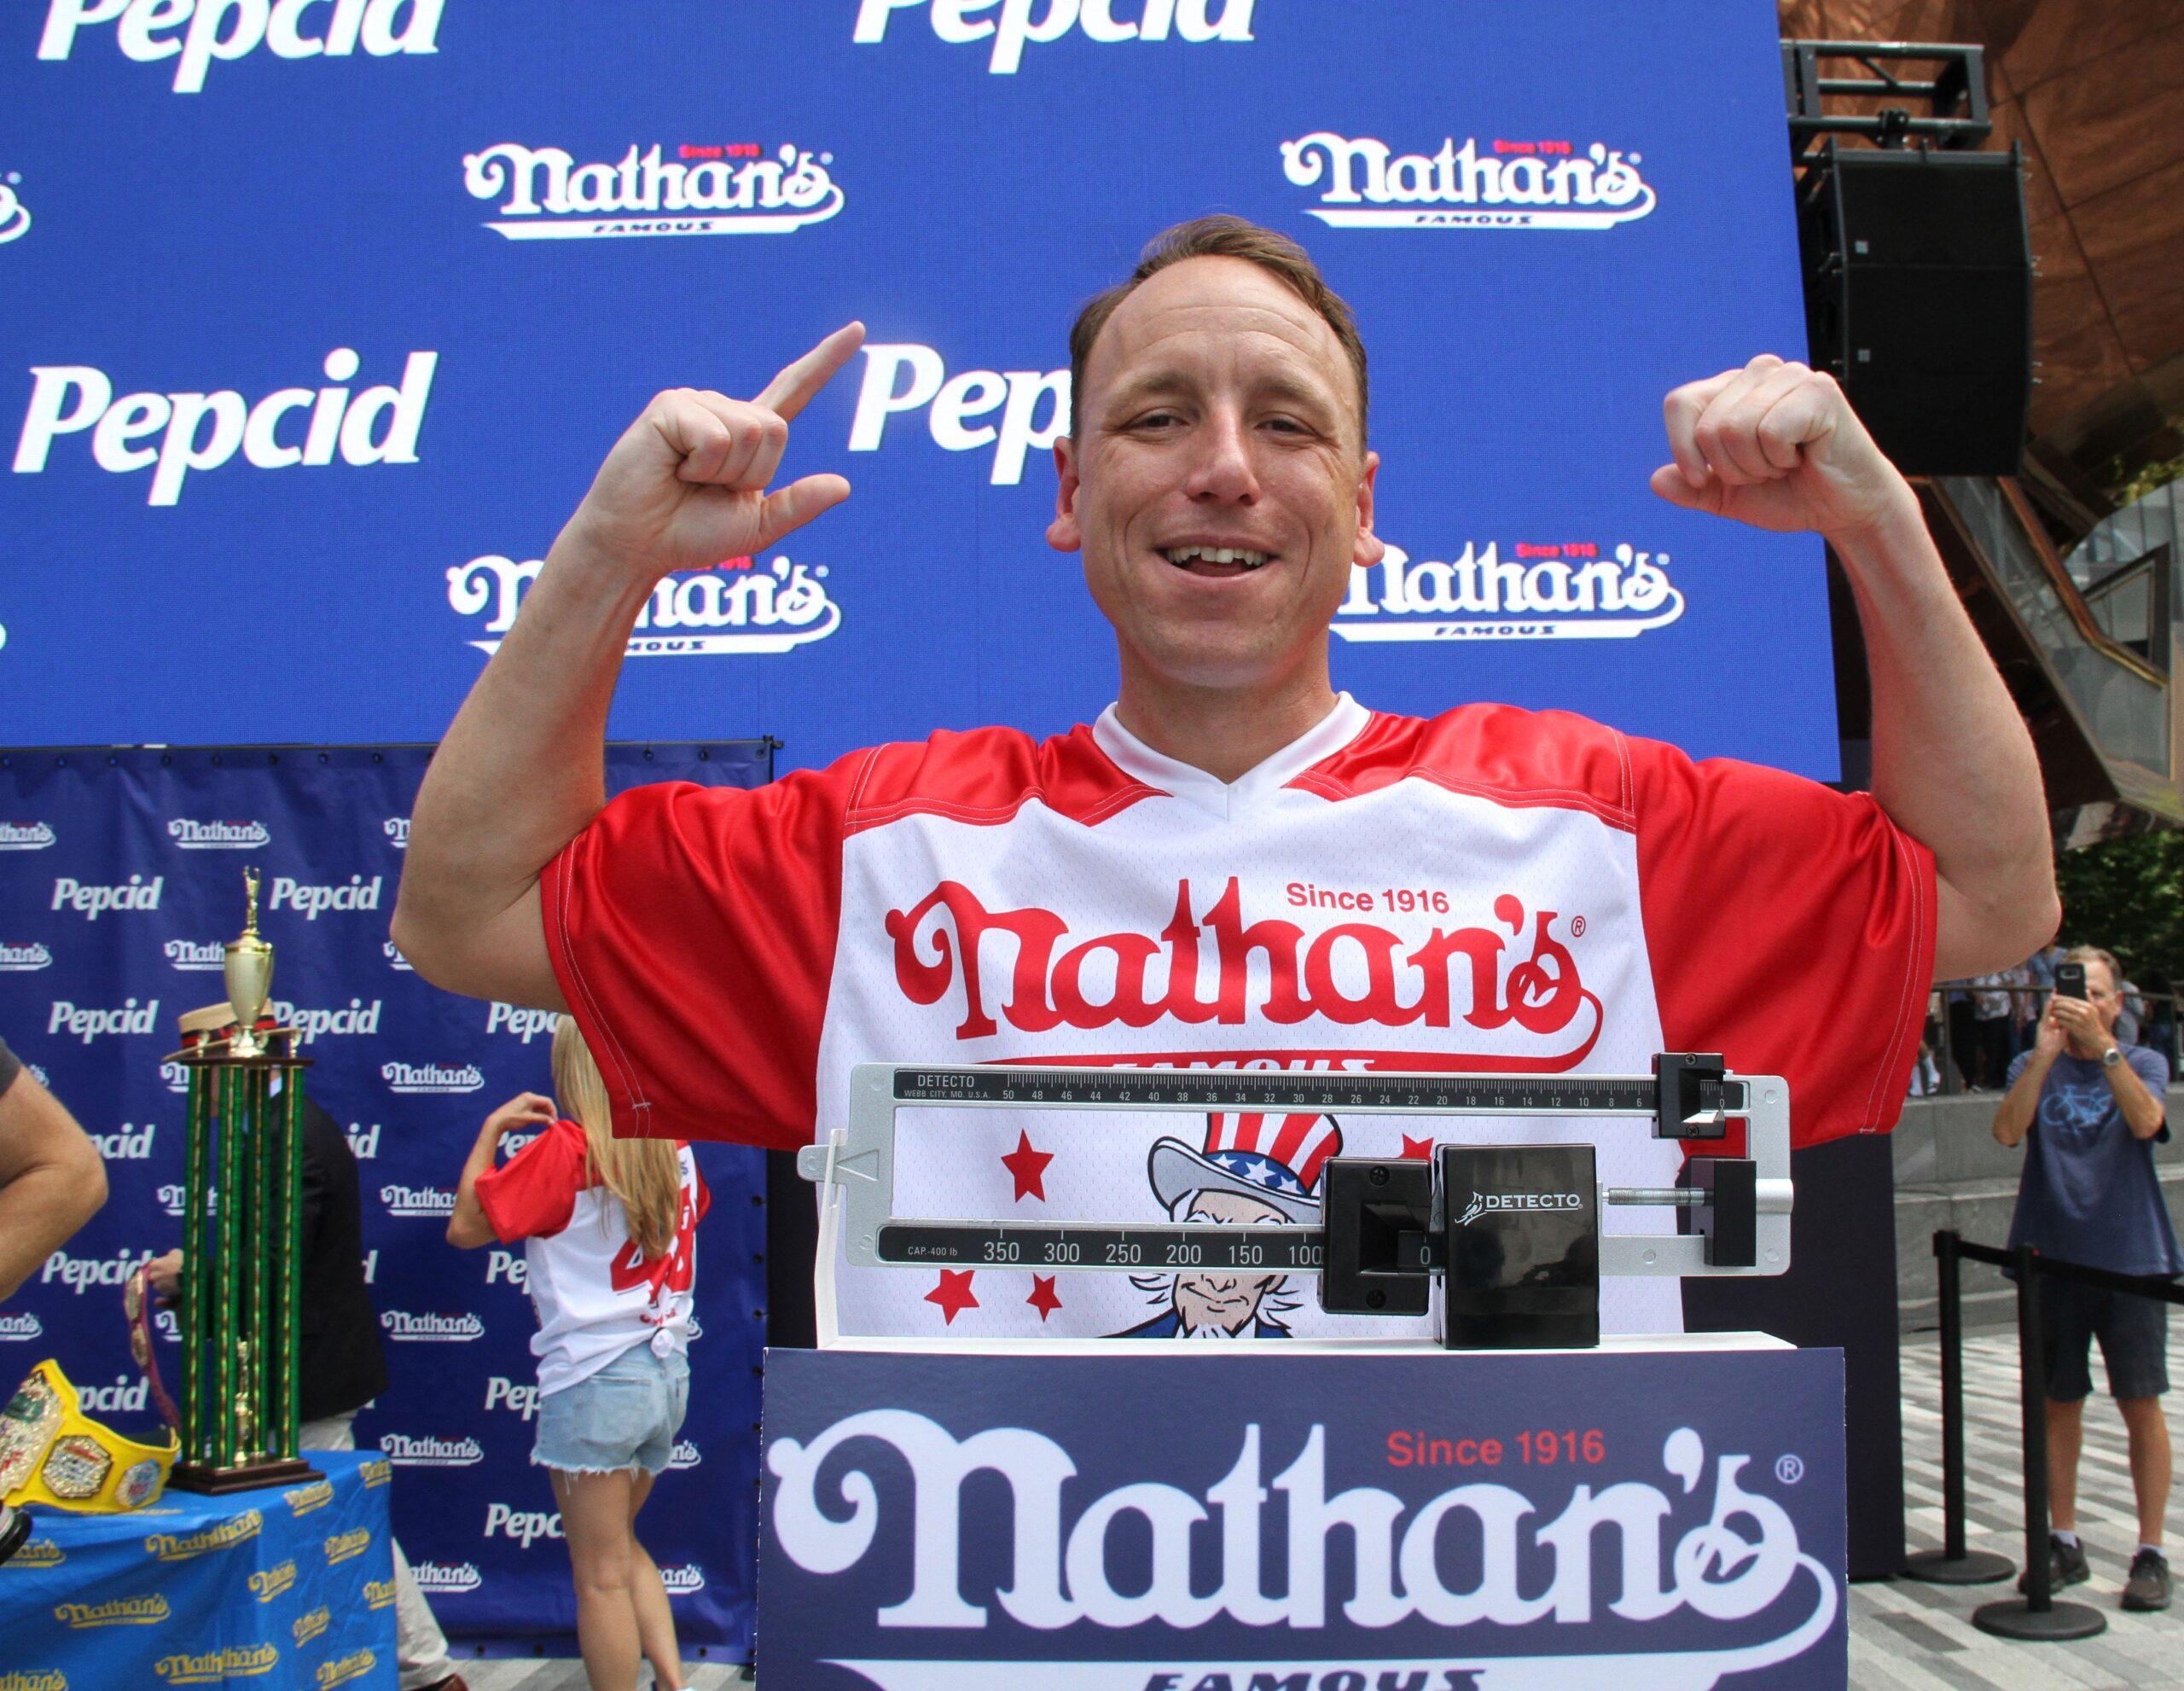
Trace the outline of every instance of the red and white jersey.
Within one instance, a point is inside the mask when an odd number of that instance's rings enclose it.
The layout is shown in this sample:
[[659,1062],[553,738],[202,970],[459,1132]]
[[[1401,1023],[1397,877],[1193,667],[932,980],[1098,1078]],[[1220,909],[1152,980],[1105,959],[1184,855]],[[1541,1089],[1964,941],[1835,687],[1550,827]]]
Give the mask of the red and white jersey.
[[525,1243],[527,1286],[540,1326],[531,1342],[542,1395],[577,1384],[636,1345],[650,1343],[659,1354],[686,1351],[693,1301],[695,1226],[709,1207],[709,1195],[688,1145],[678,1147],[681,1186],[675,1241],[669,1254],[648,1261],[630,1237],[623,1202],[603,1186],[587,1183],[585,1130],[575,1121],[557,1119],[504,1164],[480,1174],[473,1187],[485,1217],[502,1243]]
[[[665,783],[623,793],[556,860],[543,880],[545,933],[559,980],[608,1082],[619,1131],[797,1146],[843,1120],[851,1066],[863,1061],[1204,1066],[1292,1069],[1644,1072],[1660,1049],[1722,1051],[1734,1069],[1786,1076],[1798,1143],[1892,1126],[1918,1043],[1935,938],[1932,860],[1873,804],[1768,768],[1686,756],[1571,715],[1472,705],[1427,721],[1368,712],[1345,695],[1321,724],[1232,783],[1160,755],[1124,730],[1113,712],[1045,742],[995,729],[879,747],[749,792]],[[896,1212],[909,1217],[1316,1221],[1319,1169],[1329,1155],[1423,1155],[1429,1141],[1594,1141],[1606,1183],[1672,1184],[1682,1153],[1637,1120],[1138,1116],[914,1109],[898,1115]],[[1405,1334],[1426,1324],[1321,1315],[1310,1281],[1246,1276],[842,1267],[839,1282],[844,1332],[935,1335]],[[1679,1282],[1623,1278],[1603,1285],[1602,1323],[1611,1331],[1681,1331]],[[1621,1209],[1616,1230],[1674,1229],[1667,1210]]]

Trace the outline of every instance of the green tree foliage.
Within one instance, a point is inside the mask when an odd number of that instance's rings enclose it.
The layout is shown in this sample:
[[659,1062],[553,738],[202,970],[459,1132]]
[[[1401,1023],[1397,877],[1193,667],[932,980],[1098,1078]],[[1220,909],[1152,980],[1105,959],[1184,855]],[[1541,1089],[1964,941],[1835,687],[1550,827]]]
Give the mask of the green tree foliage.
[[2163,974],[2172,985],[2184,985],[2184,834],[2165,830],[2134,835],[2065,854],[2058,862],[2058,878],[2064,911],[2060,938],[2065,944],[2100,944],[2114,953],[2130,979],[2145,986],[2152,976]]

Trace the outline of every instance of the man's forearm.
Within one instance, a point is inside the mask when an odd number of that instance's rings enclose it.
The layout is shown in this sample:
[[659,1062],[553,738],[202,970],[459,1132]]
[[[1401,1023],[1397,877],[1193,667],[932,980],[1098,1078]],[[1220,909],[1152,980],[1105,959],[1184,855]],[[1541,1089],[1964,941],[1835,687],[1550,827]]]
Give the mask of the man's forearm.
[[1871,677],[1874,798],[1894,821],[1934,852],[1941,899],[1956,905],[1949,931],[1959,954],[1937,955],[1936,979],[1952,979],[2018,962],[2052,935],[2058,915],[2045,793],[2030,737],[1948,578],[1908,488],[1902,501],[1868,530],[1828,537],[1844,566],[1857,604]]
[[[646,598],[640,578],[608,562],[566,529],[545,561],[507,638],[478,680],[439,747],[418,795],[395,917],[395,941],[418,969],[443,987],[505,997],[508,982],[491,968],[491,928],[500,921],[520,920],[545,865],[593,818],[604,802],[603,740],[609,706],[630,632]],[[531,985],[546,1008],[559,1008],[549,979]]]
[[2166,1122],[2165,1099],[2157,1096],[2126,1061],[2108,1066],[2105,1072],[2129,1130],[2137,1139],[2152,1139],[2158,1134]]
[[2004,1147],[2015,1147],[2022,1141],[2032,1124],[2042,1089],[2053,1066],[2053,1057],[2036,1049],[1998,1107],[1992,1126],[1994,1136]]

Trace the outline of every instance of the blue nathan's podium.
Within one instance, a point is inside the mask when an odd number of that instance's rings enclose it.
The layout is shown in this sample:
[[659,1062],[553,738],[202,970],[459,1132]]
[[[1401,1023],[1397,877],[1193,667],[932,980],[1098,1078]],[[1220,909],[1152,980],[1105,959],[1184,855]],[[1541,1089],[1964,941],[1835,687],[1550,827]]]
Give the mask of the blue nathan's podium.
[[[1843,1355],[1749,1333],[1598,1338],[1601,1276],[1780,1273],[1789,1256],[1788,1095],[1779,1077],[1730,1075],[1718,1057],[1664,1054],[1648,1076],[1255,1073],[859,1064],[846,1123],[799,1157],[822,1194],[815,1290],[821,1348],[767,1353],[756,1648],[764,1683],[824,1691],[1840,1691],[1847,1678]],[[1266,1159],[1183,1158],[1157,1136],[1144,1153],[1202,1185],[1151,1223],[1100,1217],[969,1218],[900,1213],[895,1115],[929,1108],[1075,1111],[1085,1133],[1134,1130],[1095,1112],[1650,1117],[1656,1138],[1710,1141],[1674,1188],[1600,1182],[1583,1138],[1525,1145],[1449,1123],[1426,1157],[1330,1159],[1308,1195],[1246,1210]],[[920,1270],[968,1282],[976,1263],[1025,1270],[1173,1265],[1176,1319],[1108,1339],[842,1337],[838,1266]],[[1184,1316],[1183,1277],[1313,1278],[1321,1316],[1427,1316],[1426,1330],[1330,1318],[1309,1337],[1275,1322],[1209,1319],[1210,1292]],[[1602,1229],[1608,1207],[1654,1211],[1635,1231]],[[1236,1339],[1168,1337],[1186,1323]]]

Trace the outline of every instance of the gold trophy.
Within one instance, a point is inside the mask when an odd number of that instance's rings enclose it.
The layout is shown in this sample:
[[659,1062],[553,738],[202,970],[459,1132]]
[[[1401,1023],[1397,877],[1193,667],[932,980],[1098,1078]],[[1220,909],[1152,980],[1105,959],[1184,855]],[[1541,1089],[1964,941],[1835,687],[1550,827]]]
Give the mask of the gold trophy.
[[258,873],[246,869],[246,931],[224,948],[228,1005],[187,1013],[181,1020],[184,1047],[170,1059],[186,1070],[189,1097],[183,1213],[183,1267],[177,1316],[182,1345],[180,1456],[169,1483],[179,1490],[214,1493],[319,1478],[298,1456],[299,1305],[300,1134],[305,1069],[293,1028],[257,1029],[270,996],[274,948],[257,933]]

